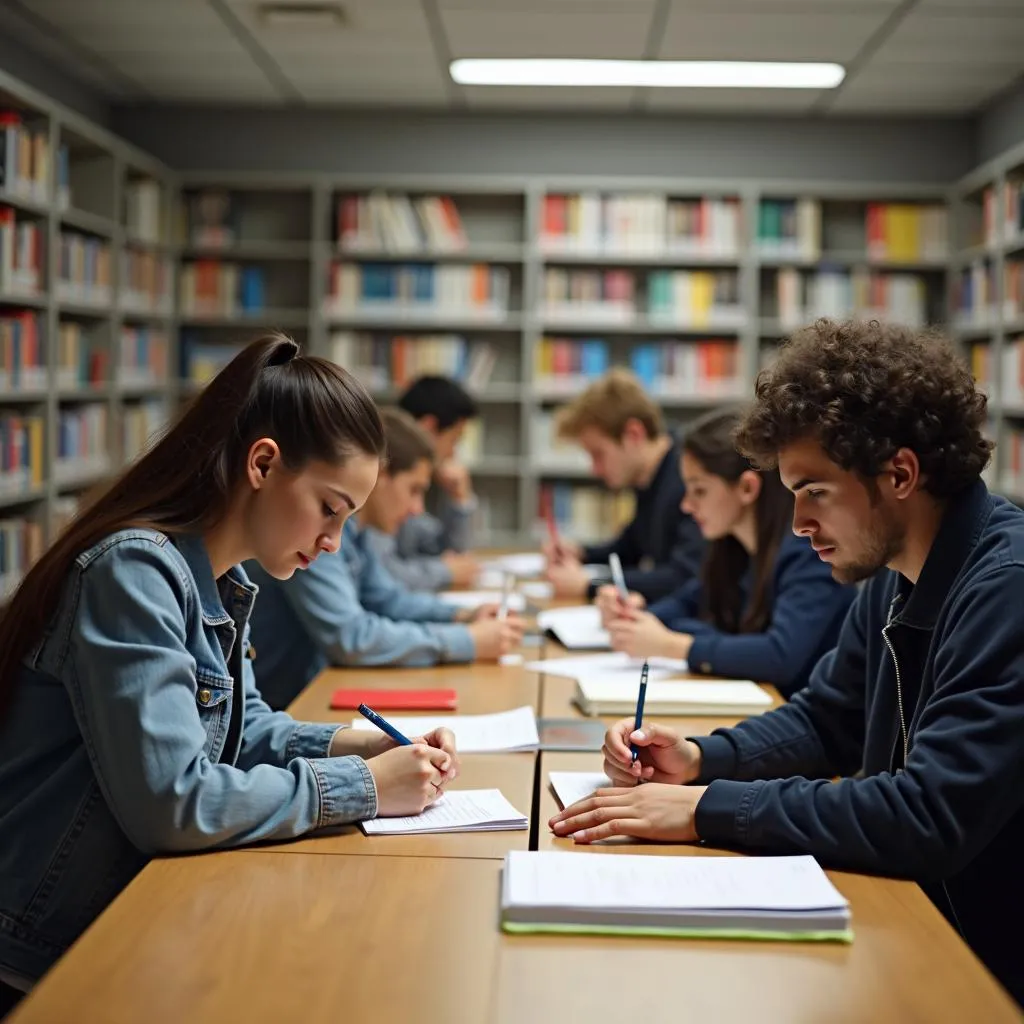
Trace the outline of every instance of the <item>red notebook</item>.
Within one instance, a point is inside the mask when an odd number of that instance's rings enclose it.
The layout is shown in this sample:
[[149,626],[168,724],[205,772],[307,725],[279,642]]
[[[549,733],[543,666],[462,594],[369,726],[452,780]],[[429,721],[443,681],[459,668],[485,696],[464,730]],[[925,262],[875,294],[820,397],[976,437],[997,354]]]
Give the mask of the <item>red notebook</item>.
[[455,710],[457,706],[457,695],[454,689],[391,690],[339,689],[333,693],[330,705],[332,709],[355,709],[363,702],[375,711],[388,710],[408,710],[412,711],[441,710]]

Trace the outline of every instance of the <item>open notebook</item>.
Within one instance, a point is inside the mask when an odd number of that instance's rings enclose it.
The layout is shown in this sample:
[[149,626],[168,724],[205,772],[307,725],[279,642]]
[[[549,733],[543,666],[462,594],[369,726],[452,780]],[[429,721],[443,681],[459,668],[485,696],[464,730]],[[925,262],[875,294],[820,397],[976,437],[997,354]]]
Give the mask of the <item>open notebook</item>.
[[[527,705],[513,710],[491,714],[475,715],[396,716],[389,718],[390,723],[408,737],[422,736],[439,727],[445,727],[453,732],[459,753],[535,750],[540,745],[535,712],[531,706]],[[360,731],[375,730],[376,726],[362,717],[352,720],[352,729]]]
[[615,785],[604,773],[568,771],[549,771],[549,782],[563,809],[590,796],[599,789],[612,787]]
[[852,941],[851,917],[847,901],[835,888],[812,856],[757,857],[703,856],[656,857],[640,855],[593,856],[578,852],[512,852],[506,855],[502,883],[501,918],[503,930],[510,932],[589,932],[691,937]]
[[[646,693],[645,717],[681,715],[691,716],[712,715],[744,717],[762,713],[771,707],[773,701],[764,690],[752,681],[676,680],[649,682]],[[623,716],[635,714],[640,680],[632,681],[598,677],[593,679],[577,680],[574,702],[586,715]]]
[[600,612],[596,606],[590,605],[544,610],[537,615],[537,625],[540,630],[548,633],[566,648],[572,650],[606,650],[610,648],[610,638],[608,632],[601,627]]
[[498,789],[482,790],[455,790],[446,793],[419,815],[402,817],[376,818],[362,822],[361,826],[366,835],[384,835],[517,830],[527,829],[528,818],[516,810]]
[[[639,685],[644,659],[631,657],[623,652],[609,652],[529,661],[524,666],[527,670],[578,680],[597,678],[618,679],[634,686]],[[688,671],[686,662],[660,657],[652,657],[648,659],[649,670],[648,681],[651,682],[684,676]]]

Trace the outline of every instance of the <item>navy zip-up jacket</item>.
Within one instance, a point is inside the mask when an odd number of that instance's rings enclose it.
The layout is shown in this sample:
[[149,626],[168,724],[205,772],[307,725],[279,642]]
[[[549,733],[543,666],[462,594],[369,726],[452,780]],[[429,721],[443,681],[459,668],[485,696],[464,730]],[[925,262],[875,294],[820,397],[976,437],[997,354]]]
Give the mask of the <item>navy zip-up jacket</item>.
[[[699,619],[702,584],[698,578],[649,607],[649,611],[673,631],[695,636],[688,660],[691,671],[735,678],[749,678],[774,685],[787,697],[806,684],[816,662],[835,646],[843,622],[856,593],[856,588],[837,583],[832,577],[831,568],[818,557],[807,539],[789,534],[783,539],[776,556],[772,577],[772,615],[767,629],[762,632],[740,634],[724,632]],[[748,569],[740,582],[745,602],[749,600],[753,573]]]
[[[610,553],[615,552],[620,558],[627,588],[641,594],[648,603],[662,598],[698,574],[705,547],[703,536],[693,519],[679,508],[686,492],[680,471],[681,449],[678,440],[667,451],[648,487],[636,490],[636,506],[634,518],[613,541],[604,544],[585,546],[582,556],[583,563],[606,566]],[[610,570],[597,575],[589,585],[588,596],[593,599],[598,588],[611,581]]]
[[977,954],[1018,1000],[1024,1003],[1024,958],[1011,937],[1024,912],[1024,721],[1024,511],[990,493],[979,480],[950,503],[916,586],[895,572],[880,572],[863,587],[844,625],[837,647],[816,666],[809,685],[783,707],[696,741],[703,750],[701,783],[711,782],[696,808],[695,827],[705,841],[780,853],[809,852],[829,866],[916,879]]

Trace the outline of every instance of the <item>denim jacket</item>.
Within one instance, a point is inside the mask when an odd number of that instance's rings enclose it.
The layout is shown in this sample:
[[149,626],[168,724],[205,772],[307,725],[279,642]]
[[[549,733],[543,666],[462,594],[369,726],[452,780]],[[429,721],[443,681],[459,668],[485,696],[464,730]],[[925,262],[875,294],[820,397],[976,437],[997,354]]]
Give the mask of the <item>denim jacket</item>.
[[371,772],[359,756],[327,757],[337,726],[304,724],[269,709],[254,688],[248,620],[257,590],[237,566],[216,582],[202,539],[133,528],[111,535],[76,558],[50,626],[24,659],[9,718],[0,732],[0,971],[28,979],[38,978],[155,854],[204,850],[297,836],[320,827],[374,817],[377,792]]

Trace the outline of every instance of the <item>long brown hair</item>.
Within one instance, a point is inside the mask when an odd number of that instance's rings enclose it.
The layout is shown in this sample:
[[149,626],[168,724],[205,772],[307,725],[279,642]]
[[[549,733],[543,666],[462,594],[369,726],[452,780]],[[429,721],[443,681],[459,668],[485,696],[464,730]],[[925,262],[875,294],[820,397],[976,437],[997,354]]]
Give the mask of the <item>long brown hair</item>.
[[20,663],[47,626],[54,613],[74,558],[106,536],[128,527],[152,528],[168,534],[205,531],[223,519],[244,472],[245,455],[253,442],[266,435],[275,438],[286,467],[297,471],[314,458],[336,464],[357,453],[382,457],[386,446],[378,409],[364,387],[344,369],[324,359],[301,355],[298,344],[285,335],[271,332],[243,348],[189,406],[177,423],[66,528],[26,577],[0,617],[0,714],[10,701]]
[[[740,542],[732,535],[710,542],[702,568],[701,617],[724,633],[762,633],[771,622],[773,602],[772,581],[775,562],[783,537],[791,528],[793,512],[793,495],[783,486],[777,470],[760,471],[761,489],[754,506],[757,547],[752,560]],[[733,438],[741,417],[740,411],[720,410],[711,413],[696,421],[684,436],[682,449],[698,461],[706,472],[735,484],[746,471],[757,471],[736,449]],[[740,583],[752,561],[753,580],[749,600],[745,602]]]

